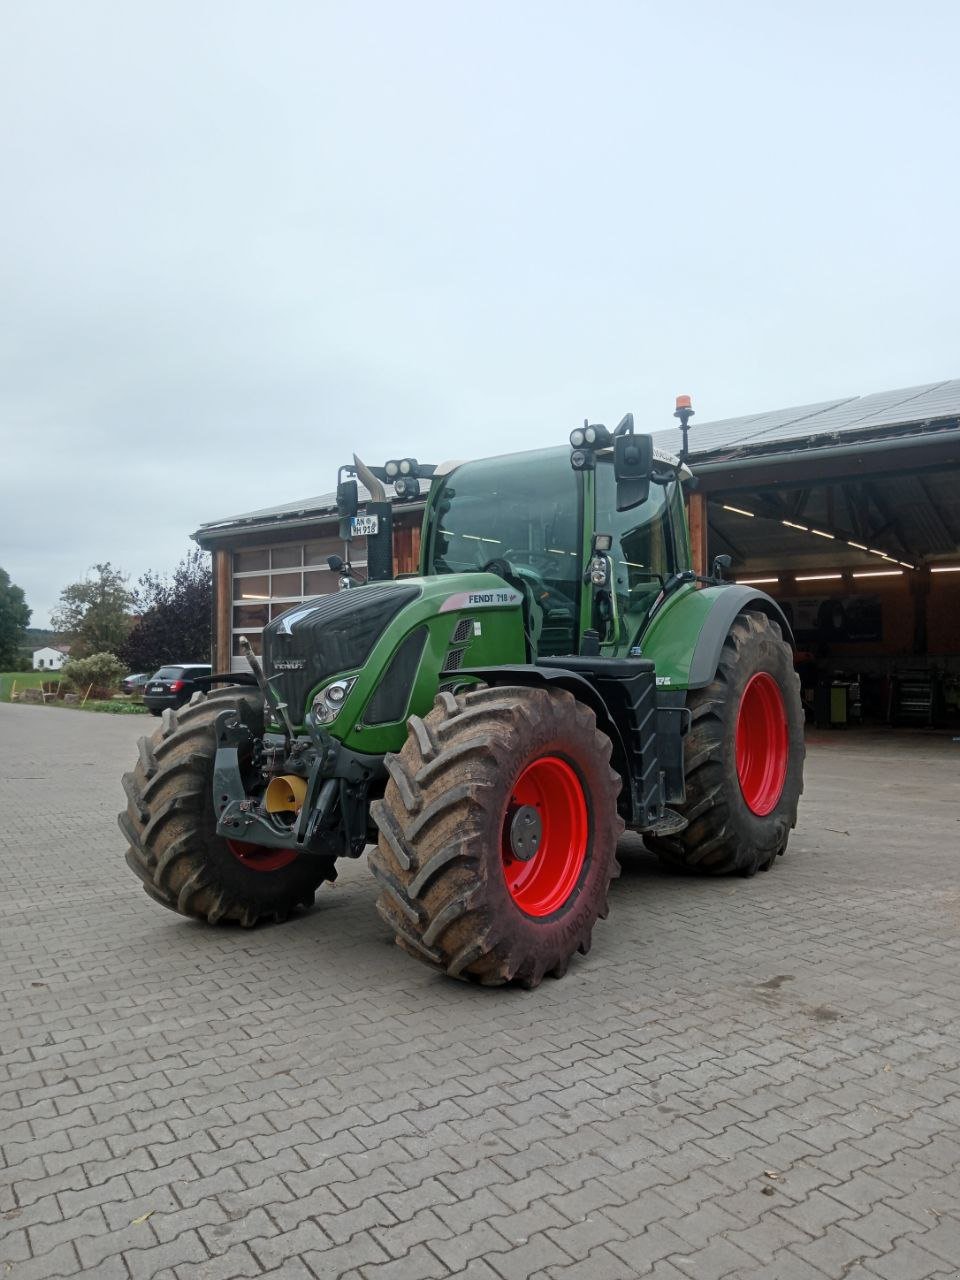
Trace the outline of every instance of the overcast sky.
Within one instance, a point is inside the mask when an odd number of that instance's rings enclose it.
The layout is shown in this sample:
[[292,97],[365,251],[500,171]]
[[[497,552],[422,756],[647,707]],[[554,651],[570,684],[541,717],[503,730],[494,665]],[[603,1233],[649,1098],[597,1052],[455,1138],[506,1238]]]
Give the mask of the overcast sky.
[[629,409],[650,430],[669,425],[675,393],[690,392],[701,420],[960,376],[958,163],[960,5],[943,3],[559,2],[177,2],[0,0],[0,559],[44,626],[62,587],[106,559],[131,575],[174,567],[200,522],[328,491],[352,448],[375,463],[404,451],[429,461],[559,443],[584,416],[613,425]]

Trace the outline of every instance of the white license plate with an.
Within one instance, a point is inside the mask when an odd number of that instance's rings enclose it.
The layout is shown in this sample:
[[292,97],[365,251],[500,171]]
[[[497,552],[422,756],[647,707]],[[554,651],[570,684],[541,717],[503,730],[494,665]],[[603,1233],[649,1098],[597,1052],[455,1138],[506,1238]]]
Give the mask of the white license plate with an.
[[358,537],[376,535],[379,529],[379,517],[375,515],[360,515],[351,518],[351,536]]

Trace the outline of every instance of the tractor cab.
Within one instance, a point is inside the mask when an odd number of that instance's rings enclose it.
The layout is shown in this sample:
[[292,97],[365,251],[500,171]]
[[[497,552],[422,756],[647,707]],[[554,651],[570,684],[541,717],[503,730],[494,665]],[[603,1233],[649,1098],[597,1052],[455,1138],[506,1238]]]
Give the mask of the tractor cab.
[[[559,447],[430,468],[431,487],[422,531],[420,573],[425,577],[483,572],[497,575],[521,595],[528,662],[543,657],[581,654],[585,642],[606,656],[625,656],[637,648],[658,607],[690,571],[690,553],[681,487],[689,473],[673,456],[647,449],[647,468],[641,490],[630,475],[632,505],[623,510],[624,485],[612,443],[594,451]],[[386,469],[363,467],[368,474],[389,479]],[[385,526],[379,525],[371,538],[389,536]]]

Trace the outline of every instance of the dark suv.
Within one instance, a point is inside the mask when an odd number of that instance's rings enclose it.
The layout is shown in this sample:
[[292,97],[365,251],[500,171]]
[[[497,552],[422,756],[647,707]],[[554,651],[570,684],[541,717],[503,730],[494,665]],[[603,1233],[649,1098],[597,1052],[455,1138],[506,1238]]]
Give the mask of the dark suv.
[[198,678],[210,675],[212,671],[211,665],[195,664],[180,664],[161,667],[150,679],[144,687],[144,703],[153,715],[160,715],[165,707],[178,708],[188,702],[198,687],[196,682]]

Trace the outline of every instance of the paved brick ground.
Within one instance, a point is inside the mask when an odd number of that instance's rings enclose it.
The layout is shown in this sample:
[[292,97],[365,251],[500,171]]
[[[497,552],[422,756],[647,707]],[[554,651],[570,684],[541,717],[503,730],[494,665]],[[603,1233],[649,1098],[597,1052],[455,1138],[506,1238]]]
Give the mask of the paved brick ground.
[[148,721],[0,704],[0,1276],[18,1280],[75,1275],[193,1280],[265,1275],[376,1280],[472,1280],[768,1277],[772,1280],[917,1280],[960,1275],[960,783],[960,747],[948,737],[824,735],[810,745],[807,798],[790,853],[774,872],[750,881],[696,882],[662,874],[634,843],[626,844],[610,920],[597,931],[592,955],[534,993],[477,990],[444,981],[395,950],[373,907],[374,889],[364,864],[350,865],[312,913],[286,926],[249,932],[194,926],[150,903],[124,865],[116,823],[120,778]]

